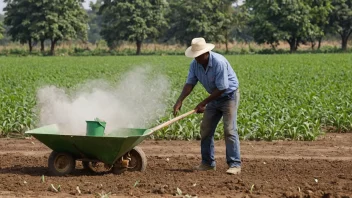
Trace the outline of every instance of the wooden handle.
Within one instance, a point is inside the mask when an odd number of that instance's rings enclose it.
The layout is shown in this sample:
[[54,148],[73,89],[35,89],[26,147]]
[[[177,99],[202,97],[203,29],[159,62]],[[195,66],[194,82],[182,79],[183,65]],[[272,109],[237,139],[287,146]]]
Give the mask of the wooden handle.
[[186,113],[176,117],[170,120],[155,127],[150,129],[148,129],[148,131],[146,135],[149,135],[156,131],[165,127],[171,124],[192,114],[195,113],[195,110],[192,110]]

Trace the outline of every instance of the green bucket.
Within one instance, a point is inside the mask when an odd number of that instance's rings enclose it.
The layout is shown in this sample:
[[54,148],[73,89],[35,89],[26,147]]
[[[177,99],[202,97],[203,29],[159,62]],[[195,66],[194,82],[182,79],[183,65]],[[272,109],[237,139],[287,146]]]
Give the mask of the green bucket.
[[104,136],[104,131],[106,126],[106,122],[96,121],[86,121],[87,123],[86,135],[89,136]]

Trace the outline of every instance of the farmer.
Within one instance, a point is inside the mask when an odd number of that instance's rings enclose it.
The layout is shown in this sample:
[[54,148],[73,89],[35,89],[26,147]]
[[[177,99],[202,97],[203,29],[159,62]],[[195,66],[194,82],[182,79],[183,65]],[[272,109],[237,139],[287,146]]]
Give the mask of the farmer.
[[174,117],[180,109],[183,101],[192,91],[198,80],[210,95],[197,105],[195,109],[197,113],[204,113],[200,127],[201,143],[201,152],[202,160],[200,165],[193,169],[202,171],[209,170],[216,170],[216,166],[214,154],[214,136],[215,130],[221,118],[223,117],[225,142],[226,146],[226,157],[229,168],[226,172],[229,174],[239,174],[241,171],[240,146],[239,137],[237,131],[237,110],[239,102],[239,83],[236,75],[230,64],[225,57],[217,53],[210,51],[216,46],[206,42],[204,38],[194,38],[190,47],[185,52],[185,56],[196,59],[191,62],[188,77],[182,91],[173,108]]

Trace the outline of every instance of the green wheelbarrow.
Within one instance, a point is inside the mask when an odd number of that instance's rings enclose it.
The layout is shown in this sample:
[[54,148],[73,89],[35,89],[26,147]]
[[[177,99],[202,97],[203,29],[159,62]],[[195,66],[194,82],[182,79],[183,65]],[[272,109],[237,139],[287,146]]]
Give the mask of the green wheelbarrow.
[[60,133],[59,128],[56,124],[44,126],[33,130],[28,131],[25,133],[31,135],[44,144],[52,150],[48,160],[48,170],[50,175],[61,176],[71,173],[76,168],[76,161],[81,161],[84,169],[95,172],[112,172],[116,174],[120,174],[126,171],[145,171],[147,164],[147,160],[145,154],[140,147],[136,146],[139,144],[150,135],[156,131],[165,127],[195,112],[195,109],[184,114],[174,118],[162,124],[150,129],[125,128],[117,129],[107,135],[103,136],[64,135]]

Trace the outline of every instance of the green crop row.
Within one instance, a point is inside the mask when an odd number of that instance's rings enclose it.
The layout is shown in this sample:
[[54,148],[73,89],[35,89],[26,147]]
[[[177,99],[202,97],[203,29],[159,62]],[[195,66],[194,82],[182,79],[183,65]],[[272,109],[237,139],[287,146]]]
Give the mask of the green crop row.
[[[241,56],[227,56],[238,76],[240,83],[240,103],[238,113],[238,129],[241,139],[258,139],[271,140],[280,139],[313,140],[326,131],[352,132],[352,77],[352,56],[348,54],[305,54],[303,55],[263,55]],[[125,73],[133,68],[149,66],[156,71],[167,76],[171,86],[167,102],[167,110],[159,119],[149,123],[149,128],[172,118],[172,106],[179,95],[186,78],[191,59],[181,56],[141,56],[111,57],[106,57],[8,57],[0,59],[0,131],[1,135],[9,136],[17,134],[21,135],[24,131],[37,127],[38,115],[35,107],[37,102],[36,93],[39,88],[46,85],[53,85],[71,90],[79,84],[88,80],[103,79],[114,84],[118,83]],[[201,115],[195,114],[156,132],[152,138],[179,139],[198,139]],[[195,107],[207,94],[199,83],[192,94],[184,101],[181,114]],[[222,126],[221,122],[216,130],[215,139],[223,138]]]

